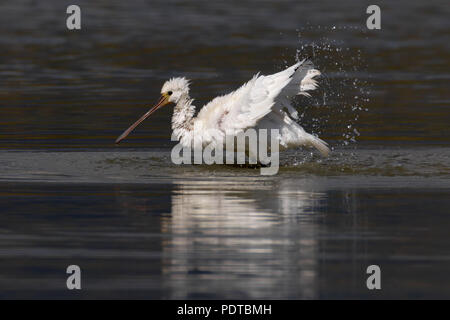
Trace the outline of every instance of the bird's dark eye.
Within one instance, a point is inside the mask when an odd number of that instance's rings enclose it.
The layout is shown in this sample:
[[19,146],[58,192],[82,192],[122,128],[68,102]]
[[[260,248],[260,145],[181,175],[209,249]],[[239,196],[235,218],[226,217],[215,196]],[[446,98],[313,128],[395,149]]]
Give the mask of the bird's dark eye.
[[168,91],[168,95],[172,95],[173,92],[172,91]]

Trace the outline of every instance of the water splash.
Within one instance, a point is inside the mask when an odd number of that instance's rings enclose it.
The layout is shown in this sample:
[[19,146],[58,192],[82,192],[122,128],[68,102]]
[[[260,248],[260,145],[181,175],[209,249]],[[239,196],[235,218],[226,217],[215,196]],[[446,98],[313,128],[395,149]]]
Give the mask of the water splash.
[[[346,46],[343,36],[335,37],[340,33],[348,31],[366,33],[362,28],[353,26],[307,26],[297,30],[299,35],[299,47],[296,53],[297,59],[310,58],[322,73],[319,90],[313,94],[312,99],[298,98],[298,103],[300,107],[300,122],[305,129],[331,142],[332,146],[347,146],[356,142],[360,134],[359,122],[364,113],[368,111],[368,104],[370,100],[370,78],[367,72],[368,67],[363,51],[359,48]],[[324,30],[329,31],[326,36],[315,37],[314,33],[320,30],[322,34]]]

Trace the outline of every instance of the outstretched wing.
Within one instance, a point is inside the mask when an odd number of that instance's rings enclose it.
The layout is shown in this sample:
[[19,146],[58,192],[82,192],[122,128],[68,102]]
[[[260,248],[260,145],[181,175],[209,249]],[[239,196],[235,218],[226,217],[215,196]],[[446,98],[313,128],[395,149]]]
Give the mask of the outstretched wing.
[[249,128],[255,127],[268,129],[273,128],[280,130],[280,145],[286,148],[305,145],[316,147],[323,155],[327,155],[329,151],[326,142],[304,131],[302,127],[290,118],[283,108],[287,108],[292,118],[297,118],[297,111],[290,103],[291,98],[297,95],[311,96],[307,91],[317,89],[317,83],[314,77],[320,75],[319,71],[315,69],[311,61],[305,59],[281,72],[267,76],[255,75],[252,79],[237,90],[227,95],[216,98],[202,108],[197,117],[195,128],[202,136],[203,143],[208,144],[212,142],[223,142],[224,134],[235,135]]
[[281,107],[285,107],[289,113],[294,119],[298,119],[298,113],[295,107],[291,105],[291,100],[294,96],[298,95],[302,95],[307,97],[311,97],[308,91],[315,90],[318,86],[317,82],[314,78],[317,76],[321,75],[320,71],[314,68],[313,63],[309,60],[303,60],[301,64],[292,77],[291,82],[284,88],[280,94],[277,99],[277,104]]
[[291,81],[293,76],[303,62],[302,61],[278,73],[269,76],[255,75],[252,79],[237,90],[227,95],[216,98],[206,105],[199,113],[197,118],[202,124],[202,129],[217,129],[228,134],[234,134],[256,125],[258,121],[271,112],[277,97],[282,91]]
[[[323,156],[327,156],[330,151],[326,142],[315,136],[308,133],[295,121],[291,117],[298,120],[298,114],[296,109],[291,104],[291,99],[296,95],[303,95],[310,98],[308,91],[317,89],[317,81],[313,78],[321,74],[319,70],[315,69],[311,61],[306,60],[299,66],[292,77],[292,79],[279,95],[276,100],[275,104],[272,108],[272,112],[258,122],[258,128],[273,129],[278,129],[280,133],[280,147],[287,148],[299,146],[311,146],[316,148]],[[288,111],[290,115],[283,110],[285,107]]]

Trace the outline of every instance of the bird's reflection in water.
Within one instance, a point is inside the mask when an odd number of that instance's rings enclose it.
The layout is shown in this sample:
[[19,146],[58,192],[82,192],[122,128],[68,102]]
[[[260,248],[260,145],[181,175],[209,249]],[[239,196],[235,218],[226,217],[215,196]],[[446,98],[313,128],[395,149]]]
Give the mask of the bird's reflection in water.
[[165,216],[162,222],[162,233],[170,235],[163,242],[163,272],[170,298],[286,298],[294,296],[301,298],[315,298],[317,291],[318,246],[317,233],[317,220],[320,215],[320,210],[326,202],[326,194],[301,191],[296,184],[288,181],[276,182],[268,180],[245,180],[239,181],[235,179],[229,180],[209,181],[177,180],[173,189],[171,215]]

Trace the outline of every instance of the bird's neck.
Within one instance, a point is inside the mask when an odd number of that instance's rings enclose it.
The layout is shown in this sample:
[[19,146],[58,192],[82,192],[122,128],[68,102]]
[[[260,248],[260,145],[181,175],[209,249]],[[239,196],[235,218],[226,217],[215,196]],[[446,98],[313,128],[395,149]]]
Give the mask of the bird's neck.
[[172,118],[172,129],[179,140],[186,132],[193,130],[194,115],[195,111],[195,106],[192,105],[193,100],[187,95],[183,95],[175,106]]

